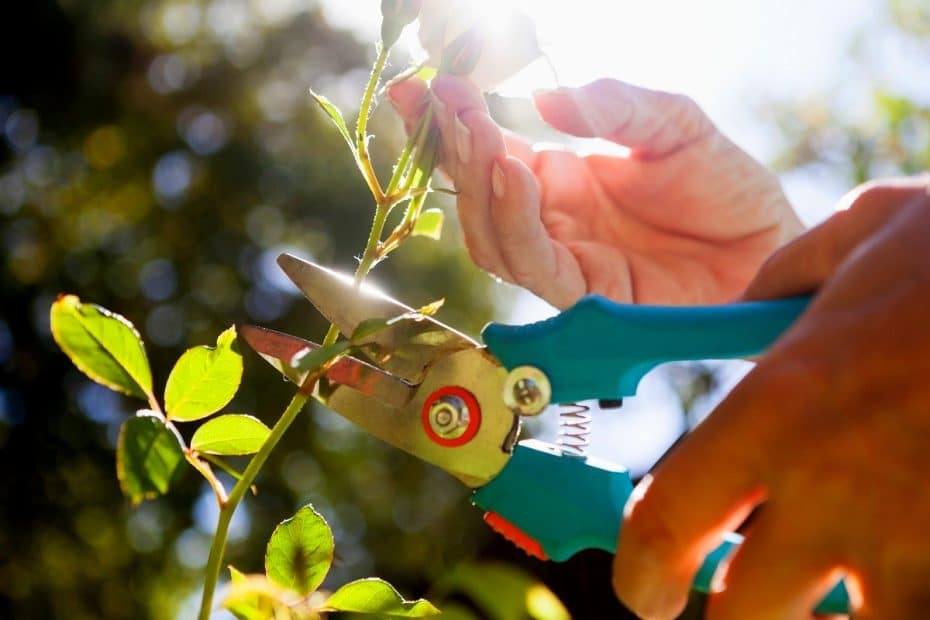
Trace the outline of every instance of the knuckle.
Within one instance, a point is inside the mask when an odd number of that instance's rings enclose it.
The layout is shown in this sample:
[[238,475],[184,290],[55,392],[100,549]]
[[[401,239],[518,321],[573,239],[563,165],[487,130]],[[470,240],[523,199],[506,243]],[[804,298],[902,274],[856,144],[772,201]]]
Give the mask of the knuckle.
[[678,538],[669,515],[676,514],[675,493],[666,490],[663,479],[650,478],[643,489],[643,482],[634,493],[634,497],[629,504],[620,540],[620,548],[624,550],[635,549],[634,553],[638,555],[641,549],[648,549],[651,556],[662,558],[673,556],[678,546]]
[[669,120],[686,136],[693,139],[703,136],[711,130],[712,125],[709,119],[700,106],[691,97],[681,94],[663,93],[662,97],[664,106],[667,111]]
[[587,84],[584,88],[587,94],[610,101],[626,90],[625,85],[616,79],[610,78],[600,78]]
[[514,283],[519,285],[533,292],[537,292],[537,288],[538,280],[536,271],[524,265],[514,264],[509,264],[508,269]]
[[871,204],[883,198],[888,188],[883,181],[877,180],[872,180],[858,186],[849,192],[841,199],[839,208],[842,210],[860,210],[866,205]]

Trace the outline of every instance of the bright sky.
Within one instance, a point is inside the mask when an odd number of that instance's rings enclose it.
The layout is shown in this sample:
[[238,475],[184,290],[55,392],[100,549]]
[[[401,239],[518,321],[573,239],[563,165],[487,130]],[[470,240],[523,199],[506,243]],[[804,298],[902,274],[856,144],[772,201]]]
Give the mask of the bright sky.
[[[577,85],[601,77],[613,77],[652,88],[682,92],[692,96],[730,137],[763,162],[776,154],[772,128],[759,119],[755,105],[768,100],[801,100],[814,93],[831,93],[834,86],[855,81],[850,58],[851,39],[865,26],[884,19],[880,0],[642,0],[638,2],[610,0],[574,0],[570,2],[503,0],[475,0],[473,4],[496,7],[517,3],[535,19],[543,46],[564,85]],[[591,453],[622,462],[638,473],[644,471],[681,431],[682,417],[675,397],[659,370],[643,381],[638,398],[628,400],[621,412],[597,415]],[[783,179],[789,197],[809,223],[823,218],[846,188],[831,180],[796,176]],[[379,0],[321,0],[332,23],[357,29],[374,40],[380,19]],[[552,311],[526,297],[511,308],[510,323],[526,323]],[[504,93],[523,94],[550,84],[516,83]],[[746,365],[727,366],[726,381],[732,385],[746,369]]]
[[[768,160],[776,153],[772,129],[759,121],[756,105],[775,99],[800,100],[813,93],[831,92],[835,87],[856,81],[849,53],[853,38],[866,26],[885,21],[881,0],[650,0],[632,1],[576,0],[569,2],[518,0],[473,0],[470,4],[479,11],[516,5],[534,18],[543,47],[564,85],[577,85],[602,77],[614,77],[652,88],[686,93],[697,101],[729,136],[760,160]],[[807,179],[786,178],[787,192],[808,222],[820,220],[846,188],[821,179],[814,185]],[[333,24],[355,29],[373,41],[380,21],[380,0],[320,0]],[[545,71],[537,67],[504,88],[504,94],[525,95],[552,80]],[[409,28],[404,39],[413,42],[416,33]]]

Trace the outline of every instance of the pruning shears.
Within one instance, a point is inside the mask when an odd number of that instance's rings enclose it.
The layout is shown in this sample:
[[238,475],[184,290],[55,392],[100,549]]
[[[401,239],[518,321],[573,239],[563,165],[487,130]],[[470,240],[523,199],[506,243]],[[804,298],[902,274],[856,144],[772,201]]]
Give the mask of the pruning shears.
[[[628,470],[616,464],[586,456],[578,443],[561,446],[519,437],[521,418],[542,414],[550,404],[633,396],[642,375],[663,362],[746,357],[762,353],[805,310],[809,297],[697,307],[671,307],[618,304],[598,296],[588,296],[554,318],[521,327],[490,323],[482,332],[483,344],[429,316],[394,322],[356,343],[365,360],[346,355],[328,366],[323,383],[313,394],[330,408],[378,438],[439,467],[474,490],[472,500],[490,526],[533,556],[562,562],[582,549],[595,548],[615,552],[624,505],[634,488]],[[412,308],[328,269],[284,253],[277,263],[320,313],[346,334],[353,334],[364,321],[411,316]],[[309,372],[300,370],[295,360],[320,347],[314,342],[260,327],[244,326],[240,333],[253,349],[298,386],[304,386]],[[692,587],[708,593],[715,569],[743,539],[730,533],[702,564]],[[841,580],[818,605],[816,613],[848,613],[848,594]],[[573,406],[575,416],[583,407]]]

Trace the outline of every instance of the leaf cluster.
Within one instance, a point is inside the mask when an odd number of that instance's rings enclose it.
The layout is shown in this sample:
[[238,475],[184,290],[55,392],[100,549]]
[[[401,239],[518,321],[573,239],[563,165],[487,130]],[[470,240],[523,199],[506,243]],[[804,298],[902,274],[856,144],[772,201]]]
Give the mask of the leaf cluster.
[[325,519],[308,504],[292,517],[279,524],[270,537],[265,553],[265,574],[247,575],[230,566],[231,582],[223,606],[241,620],[256,620],[267,618],[300,620],[320,617],[321,612],[352,612],[371,615],[381,618],[419,618],[440,614],[439,610],[425,599],[407,601],[386,581],[376,578],[359,579],[346,584],[329,594],[318,590],[330,569],[334,558],[334,537]]
[[271,432],[259,419],[245,414],[229,413],[211,419],[196,428],[189,447],[173,423],[200,421],[222,410],[234,397],[241,381],[243,365],[236,341],[236,331],[233,326],[220,334],[214,347],[199,346],[189,349],[178,359],[169,375],[164,392],[164,409],[154,393],[152,376],[143,342],[138,332],[126,318],[96,305],[83,303],[75,295],[63,295],[51,306],[50,323],[54,340],[77,367],[92,380],[111,389],[145,401],[148,405],[122,424],[117,444],[117,475],[122,491],[134,505],[166,493],[183,470],[183,463],[187,461],[207,478],[221,502],[226,500],[225,489],[213,473],[209,459],[226,471],[231,469],[213,457],[243,455],[256,453]]

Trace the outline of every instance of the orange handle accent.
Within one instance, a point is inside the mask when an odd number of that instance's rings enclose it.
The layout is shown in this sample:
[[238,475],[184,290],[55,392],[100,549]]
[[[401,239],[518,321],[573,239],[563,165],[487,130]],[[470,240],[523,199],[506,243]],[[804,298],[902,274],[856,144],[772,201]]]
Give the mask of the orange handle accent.
[[541,544],[522,531],[516,526],[502,517],[498,514],[493,512],[486,512],[484,516],[484,521],[495,531],[531,556],[544,561],[549,559],[543,550]]

